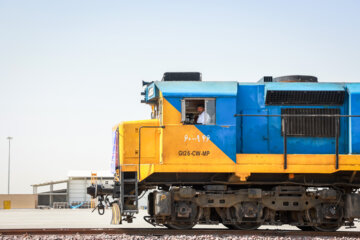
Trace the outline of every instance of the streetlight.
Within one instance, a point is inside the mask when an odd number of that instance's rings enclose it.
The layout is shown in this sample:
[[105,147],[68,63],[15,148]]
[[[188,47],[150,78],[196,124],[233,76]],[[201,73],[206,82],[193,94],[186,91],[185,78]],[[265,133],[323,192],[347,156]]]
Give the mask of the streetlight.
[[9,146],[8,161],[8,194],[10,194],[10,142],[13,138],[9,136],[8,138],[7,136],[7,138],[9,142]]

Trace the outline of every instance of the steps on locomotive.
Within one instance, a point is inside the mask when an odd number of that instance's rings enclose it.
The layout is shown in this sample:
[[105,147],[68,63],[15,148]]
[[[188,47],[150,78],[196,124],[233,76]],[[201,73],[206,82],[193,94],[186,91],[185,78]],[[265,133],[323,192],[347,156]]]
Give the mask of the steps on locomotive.
[[120,209],[123,214],[132,213],[138,213],[138,185],[137,172],[121,172],[119,182],[120,182],[119,187],[119,196],[121,204],[120,205]]

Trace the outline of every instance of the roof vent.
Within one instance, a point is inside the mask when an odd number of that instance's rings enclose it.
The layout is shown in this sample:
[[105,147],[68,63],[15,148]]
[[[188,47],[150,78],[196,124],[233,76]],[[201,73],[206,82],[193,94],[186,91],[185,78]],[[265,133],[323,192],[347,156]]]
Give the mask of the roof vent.
[[288,75],[290,76],[285,76],[274,78],[273,77],[273,82],[318,82],[318,81],[317,77],[305,75]]
[[281,91],[276,91],[268,90],[266,96],[266,105],[343,105],[345,98],[345,91],[289,91],[285,90],[285,91],[279,90]]
[[202,80],[201,73],[199,72],[165,72],[163,76],[162,81],[200,81]]
[[259,80],[258,83],[274,82],[273,81],[273,77],[271,76],[265,76]]

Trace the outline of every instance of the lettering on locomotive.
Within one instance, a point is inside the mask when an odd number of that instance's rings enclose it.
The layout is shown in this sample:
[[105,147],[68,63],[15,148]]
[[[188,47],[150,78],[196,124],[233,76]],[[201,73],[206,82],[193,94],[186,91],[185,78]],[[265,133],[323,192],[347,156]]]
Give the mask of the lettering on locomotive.
[[178,156],[193,156],[191,157],[201,156],[206,157],[210,155],[210,151],[208,150],[200,151],[194,150],[192,151],[186,150],[184,151],[178,151]]
[[190,136],[186,134],[185,136],[184,134],[184,142],[209,142],[210,138],[210,135],[202,135]]

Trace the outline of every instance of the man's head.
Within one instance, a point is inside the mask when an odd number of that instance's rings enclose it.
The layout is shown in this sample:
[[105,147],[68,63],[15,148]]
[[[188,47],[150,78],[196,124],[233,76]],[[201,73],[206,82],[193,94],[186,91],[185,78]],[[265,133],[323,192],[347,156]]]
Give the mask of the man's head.
[[203,111],[204,113],[204,105],[198,105],[197,107],[197,111],[200,115]]

